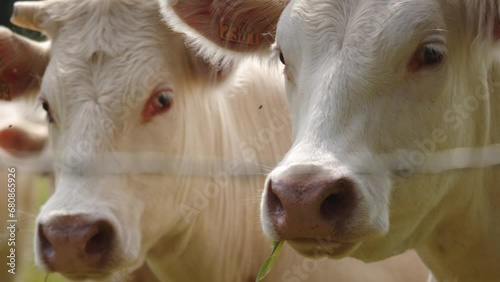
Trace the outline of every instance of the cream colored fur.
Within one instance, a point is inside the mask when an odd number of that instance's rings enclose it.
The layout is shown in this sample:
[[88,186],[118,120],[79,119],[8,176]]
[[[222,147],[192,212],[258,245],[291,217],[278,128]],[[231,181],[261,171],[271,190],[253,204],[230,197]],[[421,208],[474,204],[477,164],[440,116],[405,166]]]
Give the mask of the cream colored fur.
[[[43,16],[40,25],[52,41],[51,58],[42,81],[40,97],[49,103],[55,121],[50,125],[50,137],[56,174],[56,191],[40,211],[36,222],[41,225],[60,215],[84,215],[109,221],[116,230],[116,244],[108,264],[92,273],[95,279],[103,280],[118,279],[146,261],[160,281],[190,282],[195,281],[254,281],[259,267],[270,251],[270,242],[262,235],[258,221],[259,195],[268,170],[281,158],[290,145],[289,113],[285,101],[283,85],[278,69],[270,69],[257,60],[245,60],[234,66],[232,74],[221,80],[215,68],[186,48],[183,36],[170,30],[162,21],[156,1],[81,0],[48,0],[39,14]],[[338,277],[339,281],[422,281],[428,272],[411,253],[390,261],[369,265],[353,260],[345,260],[334,264],[303,259],[286,246],[284,254],[266,281],[328,281],[330,277]],[[158,85],[169,85],[174,91],[173,108],[147,122],[140,117],[145,103]],[[35,241],[36,264],[46,270],[40,255],[39,243]],[[152,155],[167,165],[168,169],[147,161]],[[248,174],[247,166],[261,166],[259,171]],[[120,167],[133,168],[136,163],[138,171],[120,171]],[[141,160],[137,163],[116,160]],[[103,167],[101,161],[112,163]]]
[[[406,249],[416,249],[439,281],[495,281],[500,279],[500,269],[496,266],[500,259],[499,165],[488,153],[498,154],[500,107],[499,45],[500,23],[499,2],[495,0],[461,1],[433,0],[416,1],[396,0],[379,1],[349,0],[294,0],[278,12],[266,6],[280,7],[272,0],[265,3],[257,2],[236,3],[225,11],[229,15],[239,8],[273,19],[280,13],[273,52],[276,60],[281,52],[285,60],[286,90],[292,116],[293,145],[276,169],[269,174],[268,183],[317,166],[334,177],[348,177],[358,184],[359,201],[348,226],[329,239],[351,242],[353,247],[344,252],[333,253],[332,257],[352,256],[367,261],[381,260]],[[443,53],[445,59],[437,67],[412,70],[410,63],[422,46],[431,43]],[[180,30],[190,19],[191,14],[178,12],[186,5],[203,7],[208,1],[185,0],[171,1],[161,0],[165,15],[174,14],[179,18],[168,22]],[[262,219],[265,235],[276,240],[283,239],[274,228],[263,203]],[[206,40],[218,41],[201,27],[191,40],[202,46]],[[205,56],[225,57],[222,49],[212,44],[200,48]],[[228,7],[228,0],[209,1],[210,5]],[[241,52],[257,53],[255,49],[239,46]],[[274,33],[275,22],[270,21],[267,30]],[[246,24],[261,28],[263,21]],[[474,155],[460,154],[455,163],[456,152],[468,152]],[[225,56],[233,57],[234,47]],[[440,162],[424,164],[428,159]],[[270,47],[264,44],[258,52]],[[311,250],[319,246],[311,244]]]

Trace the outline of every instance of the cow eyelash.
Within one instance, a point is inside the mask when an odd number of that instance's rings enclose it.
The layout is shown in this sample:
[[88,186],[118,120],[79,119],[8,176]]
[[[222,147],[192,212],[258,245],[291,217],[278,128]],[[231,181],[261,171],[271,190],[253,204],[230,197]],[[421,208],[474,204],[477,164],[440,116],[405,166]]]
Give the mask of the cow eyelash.
[[284,66],[283,70],[283,74],[289,82],[294,82],[293,77],[292,73],[293,73],[291,66],[287,65],[286,66],[286,61],[282,51],[280,47],[275,43],[271,48],[271,59],[274,61],[280,60],[280,61]]
[[271,56],[274,61],[280,60],[283,65],[285,65],[285,60],[282,52],[278,45],[275,43],[271,48]]
[[47,118],[50,124],[54,122],[54,120],[53,116],[52,111],[49,104],[47,100],[43,99],[41,99],[42,107],[45,111],[47,114]]
[[284,56],[282,52],[279,53],[279,58],[282,64],[285,65],[286,65],[286,60],[285,62]]
[[446,48],[440,44],[436,43],[426,43],[419,47],[413,57],[409,64],[409,69],[412,71],[416,71],[424,69],[432,69],[441,65],[445,59],[446,55],[447,55]]
[[422,47],[417,55],[423,64],[429,65],[433,65],[438,64],[442,61],[445,55],[445,51],[439,45],[435,44],[427,44],[423,46]]

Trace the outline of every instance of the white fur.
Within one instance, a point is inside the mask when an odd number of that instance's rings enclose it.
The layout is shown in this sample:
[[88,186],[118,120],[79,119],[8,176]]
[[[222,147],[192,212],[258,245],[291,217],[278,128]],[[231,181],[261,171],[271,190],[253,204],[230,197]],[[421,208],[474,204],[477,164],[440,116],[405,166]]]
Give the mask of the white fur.
[[[43,12],[46,16],[42,27],[51,39],[51,58],[42,81],[40,97],[49,103],[54,119],[50,127],[50,137],[56,174],[56,192],[41,209],[36,222],[41,225],[60,215],[81,215],[109,221],[115,229],[117,243],[108,265],[92,274],[104,280],[118,278],[146,261],[160,281],[254,281],[258,268],[269,252],[269,243],[260,233],[258,223],[258,198],[265,174],[246,170],[261,164],[272,166],[279,160],[290,145],[288,111],[283,95],[284,89],[278,72],[269,70],[256,60],[244,60],[225,81],[217,80],[216,69],[185,47],[183,37],[167,28],[162,21],[156,1],[123,0],[47,1]],[[324,277],[337,277],[344,281],[365,281],[375,275],[382,281],[417,281],[427,272],[410,253],[393,261],[372,265],[346,260],[330,267],[328,263],[306,260],[285,249],[285,254],[267,280],[304,279],[308,281],[324,281]],[[159,85],[169,85],[175,94],[171,110],[143,123],[141,115],[145,102]],[[36,265],[46,268],[40,256],[39,243],[35,240]],[[158,171],[158,164],[170,166],[164,171]],[[137,172],[129,170],[137,162]]]
[[[498,167],[497,148],[500,137],[497,128],[499,107],[498,92],[498,62],[493,51],[496,44],[468,30],[469,23],[460,13],[466,6],[445,1],[385,1],[379,2],[357,1],[297,1],[292,2],[283,13],[277,29],[277,44],[287,60],[287,91],[293,117],[294,145],[269,179],[279,179],[286,170],[297,164],[319,166],[334,173],[363,171],[350,160],[357,159],[358,165],[369,161],[369,155],[390,155],[399,160],[398,154],[415,151],[422,154],[425,163],[416,165],[413,173],[404,178],[397,177],[396,169],[376,167],[377,173],[354,174],[353,179],[359,183],[360,201],[351,225],[343,235],[359,243],[349,255],[371,261],[387,257],[395,250],[415,248],[440,281],[493,281],[500,277],[499,269],[493,266],[500,256],[497,202],[500,196],[498,192]],[[405,68],[420,45],[428,41],[435,42],[447,53],[443,65],[435,69],[412,72]],[[266,234],[273,235],[264,209],[262,217]],[[393,181],[383,185],[373,185],[381,176]],[[423,152],[424,140],[431,140],[433,145],[428,145],[429,152]],[[441,133],[439,140],[432,140],[436,129]],[[363,220],[377,214],[377,220]],[[355,238],[371,238],[375,236],[381,239],[365,240]]]
[[[286,90],[291,112],[294,139],[292,147],[276,169],[270,173],[267,183],[285,178],[291,174],[321,169],[334,177],[348,176],[358,184],[359,201],[347,229],[339,231],[354,247],[332,255],[336,257],[349,255],[368,261],[380,260],[405,249],[416,249],[439,281],[497,281],[500,277],[500,272],[496,265],[500,259],[498,203],[500,199],[498,158],[500,101],[498,45],[499,5],[496,0],[462,1],[430,0],[417,1],[397,0],[379,1],[349,0],[292,0],[282,13],[278,24],[274,56],[282,52],[286,62]],[[420,46],[428,43],[442,51],[446,58],[439,67],[431,69],[412,69],[409,63]],[[265,234],[274,239],[281,239],[274,229],[263,203],[262,220]],[[210,57],[211,47],[200,49]],[[252,9],[259,13],[257,4]]]
[[[21,158],[13,156],[0,147],[0,184],[2,188],[0,191],[0,200],[1,204],[0,217],[1,226],[0,233],[0,254],[3,259],[10,254],[10,250],[13,245],[9,244],[8,245],[10,234],[7,228],[11,223],[6,220],[11,219],[7,209],[8,191],[7,187],[9,178],[15,180],[16,214],[16,224],[17,230],[15,240],[15,256],[16,261],[15,266],[15,275],[6,271],[11,268],[5,264],[1,266],[0,280],[5,282],[26,281],[24,274],[26,267],[30,265],[32,252],[30,248],[32,240],[32,233],[34,222],[37,190],[40,179],[38,173],[43,173],[51,171],[51,161],[49,155],[49,151],[46,146],[42,152],[34,152]],[[37,105],[31,101],[21,101],[19,102],[0,102],[0,130],[13,126],[38,135],[42,138],[47,138],[48,132],[44,113]],[[8,178],[9,168],[15,168],[15,178],[11,174]]]

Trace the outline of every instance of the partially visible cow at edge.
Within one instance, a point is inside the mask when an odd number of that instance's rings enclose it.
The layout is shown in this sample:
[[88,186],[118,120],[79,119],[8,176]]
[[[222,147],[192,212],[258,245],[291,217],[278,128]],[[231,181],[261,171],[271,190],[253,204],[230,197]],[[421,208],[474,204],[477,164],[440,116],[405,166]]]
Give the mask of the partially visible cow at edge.
[[[0,254],[1,258],[0,281],[7,282],[19,281],[24,282],[23,272],[25,268],[31,261],[31,254],[33,226],[36,214],[35,193],[36,182],[43,171],[50,171],[50,159],[47,152],[44,148],[48,135],[44,112],[33,101],[21,101],[19,102],[0,102],[0,220],[1,224],[0,235]],[[14,218],[10,217],[9,207],[15,208]],[[15,219],[17,222],[9,222],[8,219]],[[12,167],[16,170],[9,172]]]
[[[12,47],[0,59],[11,58],[0,74],[16,88],[17,80],[44,72],[39,95],[50,122],[50,141],[56,174],[56,190],[38,214],[35,244],[36,264],[44,270],[58,272],[71,279],[111,280],[131,271],[146,261],[160,281],[254,281],[259,267],[269,252],[269,243],[261,234],[258,224],[258,198],[265,176],[261,166],[273,166],[290,145],[289,122],[279,72],[267,70],[255,61],[227,64],[224,68],[211,66],[184,46],[184,37],[168,29],[162,21],[157,1],[126,1],[60,0],[33,3],[23,2],[16,5],[13,20],[17,25],[45,32],[51,40],[50,49],[26,40],[5,29],[0,30],[0,44],[6,51],[13,44],[25,51],[17,57]],[[427,271],[411,253],[390,261],[368,265],[352,260],[339,261],[335,264],[307,260],[287,250],[266,281],[328,281],[330,276],[342,281],[423,281]]]
[[[50,153],[47,147],[48,131],[45,113],[36,101],[0,102],[0,185],[4,185],[0,191],[0,221],[3,225],[0,231],[0,253],[1,257],[0,282],[27,282],[25,275],[33,262],[33,254],[32,250],[33,240],[32,235],[34,228],[40,192],[36,190],[44,175],[50,187],[54,186]],[[147,266],[141,266],[122,282],[152,282],[157,281],[151,273]],[[15,207],[14,218],[10,217],[9,207]],[[15,219],[15,233],[12,227],[8,219]],[[13,173],[8,171],[14,167]],[[13,195],[16,202],[11,201]]]
[[286,89],[292,117],[293,145],[279,165],[268,175],[261,205],[261,219],[265,235],[273,240],[286,240],[294,249],[307,256],[319,253],[332,258],[353,257],[368,261],[376,261],[414,248],[439,281],[500,281],[500,154],[500,60],[500,0],[457,1],[437,0],[412,1],[402,0],[369,1],[359,0],[269,0],[242,1],[161,0],[166,18],[177,30],[186,31],[202,54],[217,62],[244,53],[271,53],[285,65]]

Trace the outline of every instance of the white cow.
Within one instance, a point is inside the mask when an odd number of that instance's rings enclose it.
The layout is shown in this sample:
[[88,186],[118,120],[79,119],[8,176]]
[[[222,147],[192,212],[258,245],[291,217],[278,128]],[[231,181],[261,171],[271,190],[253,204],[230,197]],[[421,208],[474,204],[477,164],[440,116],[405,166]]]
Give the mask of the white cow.
[[[48,136],[48,127],[46,121],[46,114],[37,101],[29,100],[30,101],[0,102],[0,184],[2,188],[0,192],[0,221],[2,225],[0,232],[0,254],[1,258],[0,271],[0,282],[26,282],[24,275],[33,262],[33,254],[32,250],[33,234],[40,192],[36,189],[40,184],[43,175],[45,176],[51,189],[54,185],[53,178],[52,161],[46,143]],[[153,282],[157,281],[147,266],[143,266],[126,278],[125,282]],[[15,197],[15,233],[10,226],[9,198],[12,204],[9,194]],[[9,193],[8,184],[15,187],[15,193]],[[14,173],[9,173],[11,168],[15,169]]]
[[[185,47],[183,36],[165,27],[156,1],[126,0],[52,0],[43,2],[21,2],[16,5],[13,20],[17,25],[45,32],[51,40],[50,56],[41,85],[40,97],[50,123],[50,141],[56,174],[56,191],[38,214],[35,244],[36,264],[44,270],[58,272],[72,279],[109,280],[135,269],[146,260],[161,281],[236,281],[245,282],[254,281],[259,267],[269,252],[269,243],[261,234],[258,224],[258,195],[265,178],[265,167],[274,165],[290,145],[289,120],[279,73],[251,60],[215,68]],[[305,259],[286,249],[287,254],[265,281],[326,281],[328,277],[337,277],[339,281],[424,281],[427,271],[411,253],[393,260],[371,265],[348,259],[335,264]],[[50,50],[1,29],[0,45],[7,49],[14,44],[25,50],[23,56],[15,56],[14,49],[4,53],[12,61],[4,66],[3,73],[11,73],[17,68],[17,76],[5,76],[8,82],[15,85],[20,71],[43,72],[43,68],[33,70],[28,67],[46,59]],[[27,63],[24,57],[34,57]]]
[[50,170],[51,163],[47,150],[44,150],[48,134],[47,126],[45,122],[45,115],[41,108],[35,108],[38,104],[31,101],[22,101],[11,103],[0,102],[0,109],[0,227],[0,281],[6,282],[15,281],[25,281],[23,274],[25,267],[31,263],[30,251],[34,221],[36,214],[36,186],[40,174]]
[[377,261],[408,249],[415,249],[440,281],[500,281],[500,166],[500,61],[498,52],[500,36],[500,0],[425,0],[419,1],[397,0],[374,1],[352,0],[291,0],[266,0],[244,1],[222,0],[161,0],[166,18],[177,30],[186,30],[202,54],[215,60],[241,53],[271,52],[285,65],[286,91],[291,110],[294,138],[292,147],[277,167],[269,174],[263,194],[261,216],[264,232],[272,240],[286,240],[299,252],[308,256],[318,252],[332,258],[355,257],[367,261]]

